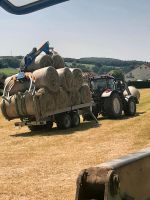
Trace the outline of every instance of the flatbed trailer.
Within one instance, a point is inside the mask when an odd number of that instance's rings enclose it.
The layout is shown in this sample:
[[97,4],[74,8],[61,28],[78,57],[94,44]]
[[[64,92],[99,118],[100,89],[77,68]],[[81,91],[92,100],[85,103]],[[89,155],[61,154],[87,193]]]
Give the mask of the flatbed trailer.
[[69,106],[65,108],[56,110],[49,113],[49,116],[45,118],[43,118],[32,120],[31,119],[27,117],[22,119],[21,122],[17,122],[16,121],[15,126],[18,127],[28,126],[30,130],[34,131],[43,129],[47,129],[52,128],[54,121],[57,125],[57,127],[63,129],[67,129],[71,127],[75,127],[79,126],[80,122],[80,115],[84,112],[88,113],[92,116],[91,117],[95,123],[96,126],[99,126],[99,123],[97,119],[93,113],[92,112],[93,101],[92,101],[89,103],[82,104],[71,106]]

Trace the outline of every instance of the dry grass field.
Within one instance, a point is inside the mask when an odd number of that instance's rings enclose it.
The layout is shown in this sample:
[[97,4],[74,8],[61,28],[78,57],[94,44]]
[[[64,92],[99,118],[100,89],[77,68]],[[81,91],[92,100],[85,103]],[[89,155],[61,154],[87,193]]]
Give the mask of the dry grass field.
[[132,118],[121,117],[123,118],[118,120],[99,119],[101,126],[97,128],[93,127],[93,122],[84,123],[78,128],[65,131],[58,130],[55,128],[49,132],[41,132],[35,133],[29,132],[27,128],[15,129],[13,125],[15,121],[7,122],[0,114],[0,200],[73,200],[75,195],[76,181],[77,176],[81,169],[96,165],[109,160],[146,147],[150,145],[150,89],[141,90],[141,101],[138,106],[137,115]]

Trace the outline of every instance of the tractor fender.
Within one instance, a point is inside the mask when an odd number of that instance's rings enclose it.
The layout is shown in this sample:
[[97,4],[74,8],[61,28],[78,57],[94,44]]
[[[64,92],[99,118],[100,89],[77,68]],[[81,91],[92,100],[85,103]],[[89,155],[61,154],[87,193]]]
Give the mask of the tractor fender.
[[129,102],[130,99],[132,99],[137,103],[138,103],[138,99],[135,97],[131,95],[127,95],[125,98],[126,102]]
[[104,91],[101,96],[102,97],[106,98],[104,97],[110,97],[112,93],[112,91]]
[[113,94],[116,93],[118,94],[118,92],[114,90],[115,91],[109,90],[107,90],[103,92],[101,96],[102,97],[104,98],[109,97]]

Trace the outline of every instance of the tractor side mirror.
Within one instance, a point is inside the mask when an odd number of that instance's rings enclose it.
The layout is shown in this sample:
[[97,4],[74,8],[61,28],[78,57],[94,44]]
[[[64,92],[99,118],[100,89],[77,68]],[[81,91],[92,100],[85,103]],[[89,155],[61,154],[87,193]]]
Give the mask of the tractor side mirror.
[[38,10],[61,3],[66,1],[70,1],[68,0],[0,0],[0,6],[6,10],[6,11],[11,13],[14,14],[20,15],[22,14],[26,14],[37,11]]

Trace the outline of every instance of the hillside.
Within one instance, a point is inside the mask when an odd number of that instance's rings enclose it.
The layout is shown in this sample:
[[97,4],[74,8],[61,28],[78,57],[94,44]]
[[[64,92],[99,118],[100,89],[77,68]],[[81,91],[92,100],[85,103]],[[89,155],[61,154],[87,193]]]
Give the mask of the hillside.
[[[144,63],[144,61],[137,61],[135,60],[127,61],[111,58],[92,57],[86,57],[84,58],[77,59],[75,58],[64,58],[64,60],[66,64],[66,66],[71,67],[77,67],[81,69],[86,72],[89,71],[91,71],[97,73],[106,73],[110,71],[115,69],[119,69],[123,71],[125,73],[131,70],[137,66],[138,65],[140,65]],[[16,57],[10,56],[0,56],[0,69],[7,68],[19,68],[21,59],[24,58],[21,56],[14,56]],[[4,70],[4,72],[2,72],[8,75],[6,72],[11,70]],[[2,73],[1,70],[0,73]]]
[[64,58],[64,59],[66,63],[69,63],[69,65],[78,67],[84,70],[85,71],[92,71],[102,73],[110,71],[116,69],[120,69],[125,73],[131,70],[137,66],[138,65],[140,65],[146,62],[142,61],[135,61],[137,60],[126,61],[112,58],[108,58],[92,57],[87,57],[85,58],[76,59],[74,58]]

